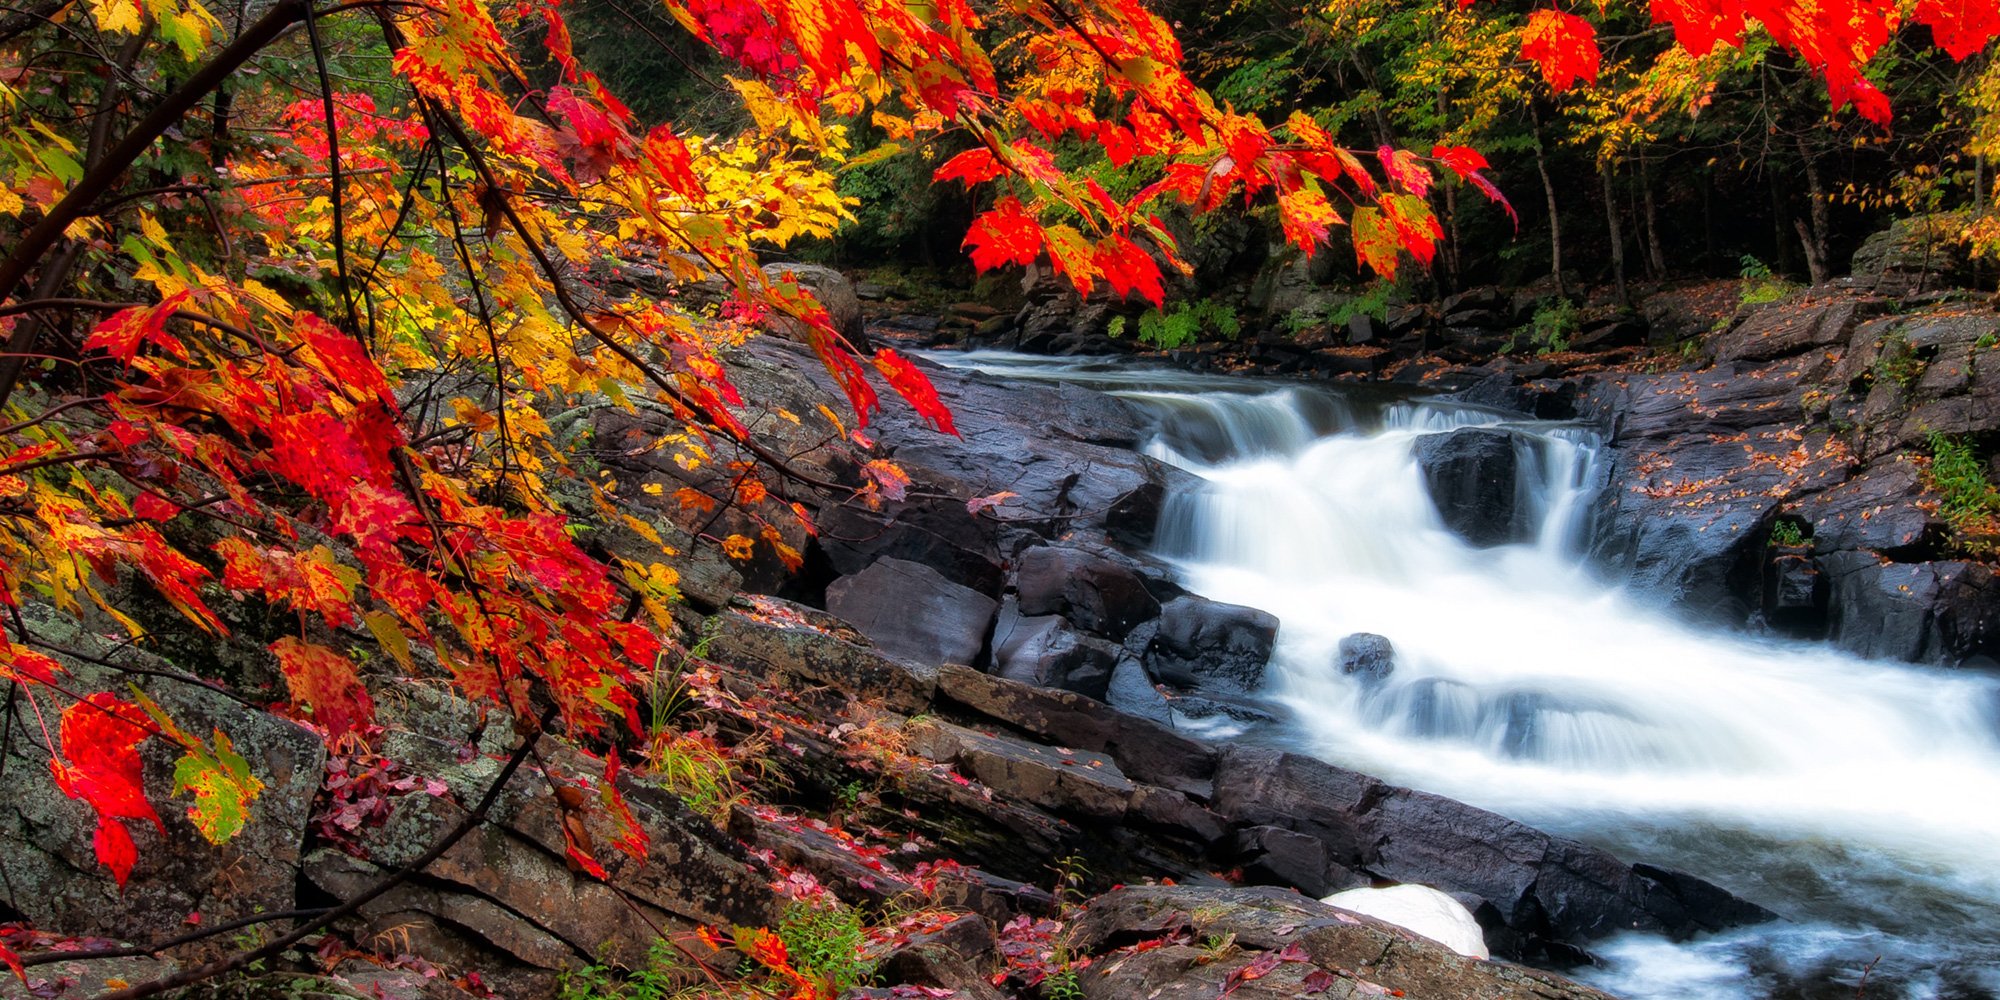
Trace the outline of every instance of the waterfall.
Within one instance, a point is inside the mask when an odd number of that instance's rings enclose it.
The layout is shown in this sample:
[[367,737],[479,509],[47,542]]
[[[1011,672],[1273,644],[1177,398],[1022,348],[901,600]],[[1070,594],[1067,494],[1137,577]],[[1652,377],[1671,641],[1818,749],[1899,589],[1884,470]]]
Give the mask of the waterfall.
[[[1827,647],[1696,628],[1594,576],[1582,560],[1591,509],[1602,501],[1601,440],[1591,429],[1412,399],[1375,407],[1336,402],[1317,389],[1217,383],[1207,392],[1183,374],[1164,392],[1149,372],[1096,381],[1147,410],[1159,423],[1150,453],[1201,476],[1202,488],[1170,498],[1155,537],[1191,592],[1272,612],[1282,623],[1264,695],[1290,711],[1283,733],[1264,735],[1346,766],[1473,803],[1643,860],[1690,870],[1794,919],[1682,944],[1636,935],[1601,943],[1605,965],[1578,975],[1625,997],[1852,996],[1863,967],[1878,956],[1867,997],[2000,997],[2000,683],[1985,675],[1860,660]],[[1468,427],[1503,428],[1515,442],[1515,504],[1527,541],[1477,550],[1444,526],[1412,448],[1421,437]],[[1342,673],[1336,653],[1341,638],[1359,631],[1387,636],[1397,650],[1393,672],[1379,679]]]

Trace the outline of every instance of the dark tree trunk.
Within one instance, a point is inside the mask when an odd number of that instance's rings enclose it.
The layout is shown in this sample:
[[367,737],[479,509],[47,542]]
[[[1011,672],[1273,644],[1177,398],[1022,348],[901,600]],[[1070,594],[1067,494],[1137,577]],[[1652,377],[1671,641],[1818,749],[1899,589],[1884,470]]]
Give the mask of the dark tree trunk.
[[1599,169],[1603,202],[1607,222],[1611,261],[1618,304],[1622,307],[1629,306],[1630,302],[1626,271],[1625,244],[1622,217],[1615,195],[1615,161],[1600,161]]
[[1796,220],[1811,282],[1814,286],[1829,280],[1828,249],[1830,227],[1828,202],[1817,162],[1811,154],[1802,136],[1794,136],[1803,164],[1807,184],[1808,220]]
[[1539,129],[1539,114],[1535,115],[1534,150],[1536,164],[1545,194],[1549,219],[1551,252],[1551,272],[1558,295],[1567,296],[1568,292],[1563,274],[1562,244],[1558,197],[1549,169]]
[[1668,274],[1665,254],[1660,234],[1656,206],[1651,184],[1647,158],[1642,156],[1639,160],[1639,180],[1650,273],[1655,280],[1665,280]]

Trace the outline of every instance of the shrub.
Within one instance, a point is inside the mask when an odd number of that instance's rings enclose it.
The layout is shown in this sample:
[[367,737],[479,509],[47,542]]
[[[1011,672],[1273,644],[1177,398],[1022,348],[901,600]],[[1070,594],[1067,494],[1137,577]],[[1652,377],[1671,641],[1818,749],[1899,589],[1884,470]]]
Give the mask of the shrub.
[[[1170,311],[1155,310],[1141,314],[1137,326],[1137,339],[1142,343],[1160,350],[1177,350],[1203,339],[1203,335],[1212,332],[1232,341],[1240,334],[1241,326],[1233,307],[1210,299],[1179,303]],[[1114,339],[1123,336],[1130,325],[1123,316],[1112,319],[1106,333]]]

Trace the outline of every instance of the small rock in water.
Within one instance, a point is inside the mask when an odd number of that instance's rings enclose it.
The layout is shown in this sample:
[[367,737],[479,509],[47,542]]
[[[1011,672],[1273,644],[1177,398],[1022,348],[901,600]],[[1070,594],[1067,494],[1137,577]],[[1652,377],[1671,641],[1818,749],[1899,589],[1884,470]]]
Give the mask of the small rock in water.
[[1338,645],[1337,660],[1343,674],[1350,675],[1360,674],[1367,681],[1378,681],[1388,676],[1395,667],[1395,653],[1392,643],[1384,636],[1368,633],[1356,633],[1343,638]]
[[1491,957],[1478,923],[1464,905],[1439,890],[1417,884],[1402,884],[1381,888],[1356,888],[1324,897],[1323,902],[1342,909],[1372,917],[1403,928],[1466,956],[1483,960]]

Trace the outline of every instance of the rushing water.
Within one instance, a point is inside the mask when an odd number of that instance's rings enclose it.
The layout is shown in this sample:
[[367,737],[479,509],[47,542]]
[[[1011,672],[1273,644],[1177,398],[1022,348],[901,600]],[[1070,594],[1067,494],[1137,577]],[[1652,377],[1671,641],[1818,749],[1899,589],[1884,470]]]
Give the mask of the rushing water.
[[[1204,489],[1169,499],[1157,541],[1194,593],[1275,613],[1282,624],[1264,696],[1289,711],[1277,738],[1342,764],[1465,801],[1644,860],[1697,873],[1792,919],[1679,944],[1637,934],[1598,943],[1603,965],[1576,974],[1620,996],[1672,998],[1854,997],[1867,969],[1867,998],[2000,998],[2000,682],[1983,675],[1860,660],[1826,647],[1695,628],[1589,572],[1582,557],[1590,510],[1601,490],[1600,439],[1589,429],[1410,399],[1008,355],[939,357],[1012,377],[1066,379],[1118,393],[1157,418],[1150,454],[1200,475]],[[1418,437],[1466,426],[1500,426],[1514,432],[1521,473],[1516,499],[1535,527],[1524,543],[1476,550],[1442,527],[1411,450]],[[1341,673],[1335,653],[1340,638],[1360,631],[1388,636],[1397,651],[1393,674],[1374,682]]]

